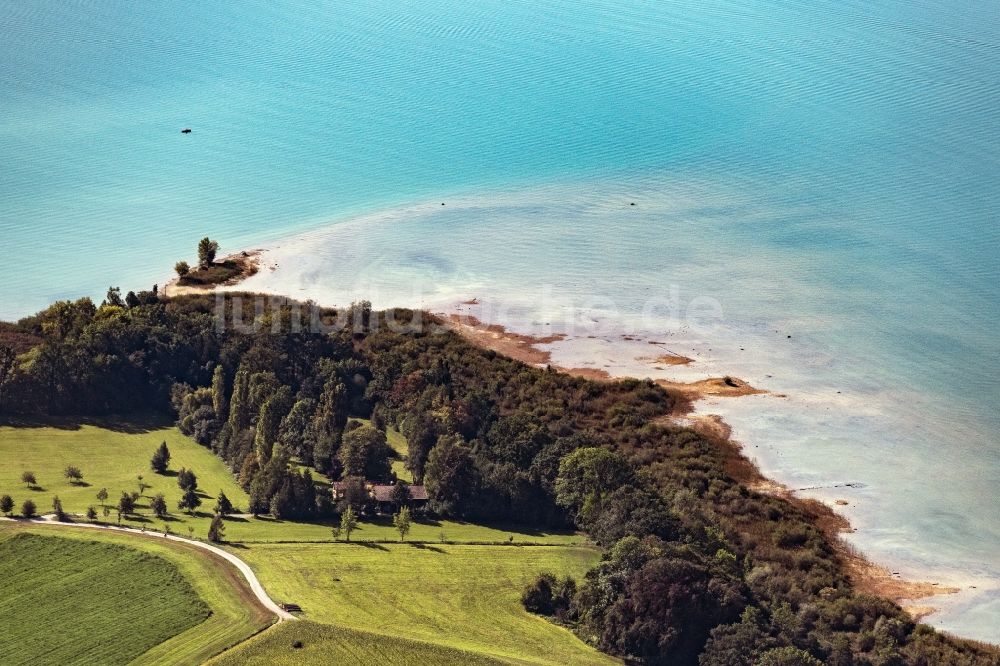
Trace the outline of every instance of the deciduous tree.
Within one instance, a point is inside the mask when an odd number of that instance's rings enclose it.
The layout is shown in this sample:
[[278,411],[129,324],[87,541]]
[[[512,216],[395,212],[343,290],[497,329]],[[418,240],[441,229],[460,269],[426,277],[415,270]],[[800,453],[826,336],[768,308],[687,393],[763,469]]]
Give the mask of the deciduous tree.
[[0,512],[8,516],[10,515],[14,507],[14,503],[13,499],[10,495],[4,494],[0,499]]
[[390,461],[391,449],[388,445],[385,432],[381,431],[366,423],[344,433],[339,454],[343,466],[345,475],[362,477],[370,481],[383,482],[391,479],[391,465]]
[[119,500],[117,507],[119,516],[126,516],[132,514],[135,509],[135,501],[131,495],[127,492],[123,491]]
[[150,500],[150,507],[156,517],[163,519],[168,515],[168,507],[163,493],[159,493]]
[[394,527],[399,534],[401,542],[404,541],[411,528],[412,523],[410,509],[404,506],[398,513],[393,516],[393,523]]
[[33,518],[36,514],[37,510],[36,504],[30,499],[23,501],[21,509],[21,514],[24,518],[29,519]]
[[79,467],[71,465],[65,468],[64,475],[72,484],[76,485],[82,483],[83,479],[83,474]]
[[405,483],[400,481],[396,483],[392,490],[391,499],[397,510],[410,507],[411,502],[411,498],[409,486]]
[[191,470],[180,468],[182,469],[178,472],[177,481],[178,486],[183,490],[197,490],[197,475]]
[[471,496],[475,486],[475,470],[471,450],[464,443],[459,435],[442,436],[429,454],[425,475],[425,481],[428,492],[437,510],[445,514],[460,515],[464,510],[465,501]]
[[349,505],[341,516],[340,528],[345,537],[346,542],[350,542],[351,533],[356,529],[358,522],[357,517],[353,509]]
[[37,481],[36,477],[34,473],[30,471],[24,471],[21,476],[21,481],[26,484],[26,486],[30,488],[36,485]]

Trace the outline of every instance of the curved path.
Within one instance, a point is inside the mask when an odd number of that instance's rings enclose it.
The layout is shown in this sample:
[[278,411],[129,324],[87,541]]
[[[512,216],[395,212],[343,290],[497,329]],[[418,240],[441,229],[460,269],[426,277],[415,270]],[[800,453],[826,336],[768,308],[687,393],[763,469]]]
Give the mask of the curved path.
[[208,543],[171,534],[110,525],[87,523],[60,523],[48,517],[30,520],[18,519],[5,519],[15,522],[39,525],[85,528],[112,530],[180,542],[194,546],[210,552],[224,559],[233,565],[245,578],[254,594],[264,606],[281,620],[297,620],[295,616],[283,609],[269,597],[258,579],[248,564],[228,551]]

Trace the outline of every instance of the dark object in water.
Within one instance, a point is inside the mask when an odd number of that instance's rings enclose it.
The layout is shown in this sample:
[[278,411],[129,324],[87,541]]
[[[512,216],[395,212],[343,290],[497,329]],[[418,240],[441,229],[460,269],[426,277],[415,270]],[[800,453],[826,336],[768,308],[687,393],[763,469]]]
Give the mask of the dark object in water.
[[193,131],[189,128],[185,128],[181,130],[182,135],[183,134],[189,134]]
[[631,201],[630,206],[634,206],[636,205],[633,201],[632,203]]

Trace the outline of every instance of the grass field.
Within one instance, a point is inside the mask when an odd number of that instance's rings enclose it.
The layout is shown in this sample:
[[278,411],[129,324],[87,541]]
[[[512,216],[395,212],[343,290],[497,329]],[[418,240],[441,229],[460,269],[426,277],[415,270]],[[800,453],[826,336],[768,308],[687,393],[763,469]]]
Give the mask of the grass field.
[[5,618],[0,636],[0,659],[6,664],[125,664],[162,642],[204,621],[210,610],[175,566],[161,558],[121,546],[0,530],[0,578],[3,582],[3,593],[0,597],[0,617]]
[[[449,520],[424,519],[416,517],[407,541],[425,541],[437,543],[442,541],[466,543],[503,542],[526,543],[536,543],[554,545],[577,545],[585,543],[586,539],[582,534],[572,532],[536,530],[515,525],[494,525],[490,526]],[[327,524],[278,521],[263,516],[258,518],[231,519],[226,522],[226,540],[248,543],[268,543],[288,541],[305,542],[332,542],[331,528],[333,523]],[[398,541],[399,536],[393,527],[391,516],[363,520],[352,535],[352,541]]]
[[[34,500],[40,512],[50,512],[53,496],[59,495],[65,511],[83,515],[90,505],[102,510],[96,494],[103,487],[108,489],[110,505],[116,504],[121,492],[138,490],[137,474],[142,474],[149,487],[139,501],[140,518],[129,523],[163,531],[164,522],[152,516],[148,508],[150,498],[161,491],[165,496],[172,517],[165,523],[176,533],[186,536],[188,524],[194,527],[196,536],[204,537],[207,532],[212,507],[220,490],[224,491],[237,507],[246,507],[247,497],[219,458],[174,428],[155,423],[125,425],[108,422],[85,424],[49,422],[54,425],[30,427],[0,426],[0,494],[11,494],[17,507],[27,498]],[[181,494],[174,477],[181,467],[193,469],[197,475],[203,503],[196,516],[189,516],[176,508]],[[172,454],[167,475],[156,475],[148,466],[155,448],[165,440]],[[78,466],[83,471],[83,485],[74,485],[62,475],[68,465]],[[39,486],[31,490],[20,480],[23,471],[33,471]],[[113,512],[108,520],[117,520]]]
[[[329,654],[354,655],[357,663],[415,663],[400,655],[420,655],[420,663],[523,663],[578,664],[615,663],[564,629],[524,611],[518,598],[525,584],[542,571],[580,576],[600,558],[597,550],[587,546],[583,534],[427,519],[415,522],[407,540],[425,542],[400,544],[390,518],[365,521],[352,535],[353,544],[333,543],[329,525],[278,521],[267,518],[233,517],[225,523],[228,547],[252,566],[273,599],[301,604],[306,618],[325,626],[296,629],[276,628],[248,645],[245,657],[264,663],[295,663]],[[103,486],[115,501],[122,490],[137,490],[137,473],[151,486],[140,503],[141,516],[130,523],[161,532],[166,525],[178,535],[205,537],[215,496],[222,488],[238,507],[246,507],[247,498],[225,466],[211,452],[164,423],[52,422],[0,426],[0,494],[11,493],[18,505],[30,496],[42,512],[50,512],[52,495],[59,495],[67,512],[82,515]],[[257,606],[241,576],[219,559],[193,547],[136,535],[92,530],[0,523],[2,531],[50,534],[58,529],[61,538],[137,547],[171,561],[213,611],[210,618],[142,654],[136,663],[200,663],[254,633],[274,619]],[[170,469],[193,468],[206,495],[199,515],[192,517],[175,509],[180,493],[173,476],[158,476],[148,469],[149,459],[160,442],[166,440],[172,454]],[[148,498],[163,491],[173,514],[166,523],[150,515]],[[294,630],[311,636],[302,649],[286,655],[281,641]],[[86,485],[72,485],[61,473],[68,464],[82,468]],[[19,478],[26,469],[37,474],[39,488],[28,490]],[[405,450],[405,440],[396,432],[388,434],[395,448]],[[365,632],[379,635],[375,644]],[[469,661],[471,651],[479,661]]]
[[[440,666],[496,666],[506,663],[483,655],[432,644],[309,622],[287,622],[275,626],[210,662],[210,666],[305,666],[333,664],[370,664],[382,666],[394,666],[406,664],[422,664]],[[298,642],[301,647],[293,647]]]
[[233,550],[249,563],[275,600],[301,604],[306,620],[432,643],[525,663],[554,664],[599,664],[616,662],[586,645],[567,630],[523,610],[519,597],[524,585],[541,571],[580,577],[599,560],[599,553],[590,547],[533,546],[504,546],[379,544],[254,544]]
[[[109,531],[0,522],[0,578],[3,582],[0,611],[5,627],[0,633],[1,663],[64,664],[76,663],[199,664],[268,626],[275,618],[259,605],[241,574],[219,557],[185,544]],[[57,650],[50,642],[57,636],[61,646]]]

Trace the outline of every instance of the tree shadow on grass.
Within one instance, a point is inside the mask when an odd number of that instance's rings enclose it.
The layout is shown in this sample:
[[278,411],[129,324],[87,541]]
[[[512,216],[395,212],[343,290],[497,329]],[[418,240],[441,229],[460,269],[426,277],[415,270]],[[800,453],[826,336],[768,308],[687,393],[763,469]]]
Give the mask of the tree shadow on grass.
[[127,519],[124,519],[121,524],[127,527],[132,523],[148,524],[153,521],[148,518],[141,515],[130,514]]
[[142,434],[174,426],[174,421],[169,415],[151,412],[133,414],[100,416],[59,416],[13,415],[0,417],[0,426],[7,426],[19,428],[53,428],[63,430],[78,430],[85,426],[92,426],[127,434]]
[[442,548],[424,543],[409,543],[410,546],[417,549],[424,550],[442,554],[446,554],[446,551]]
[[385,546],[378,543],[365,541],[348,542],[346,543],[351,543],[367,548],[377,550],[386,551],[390,550]]

